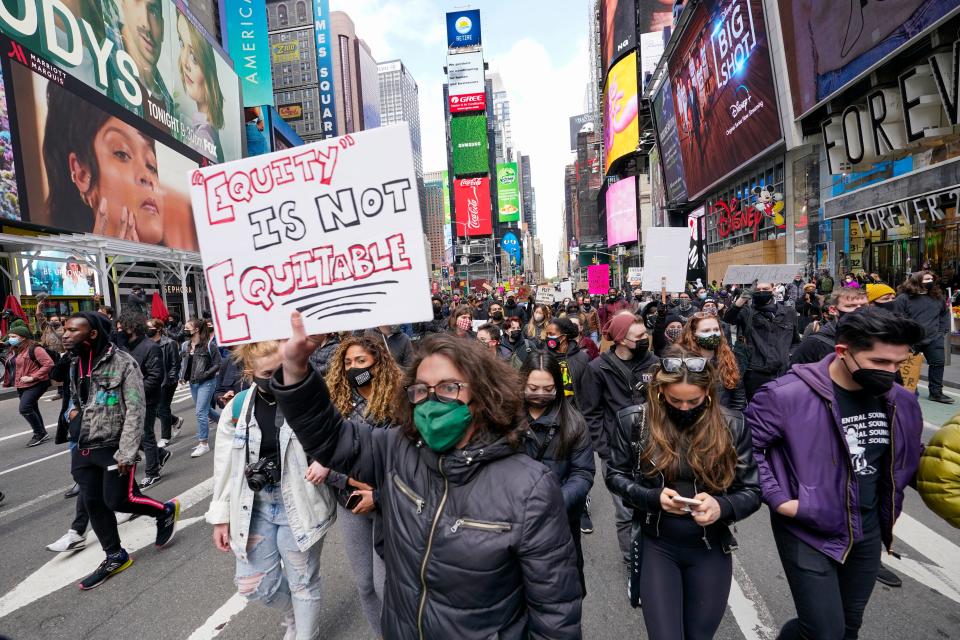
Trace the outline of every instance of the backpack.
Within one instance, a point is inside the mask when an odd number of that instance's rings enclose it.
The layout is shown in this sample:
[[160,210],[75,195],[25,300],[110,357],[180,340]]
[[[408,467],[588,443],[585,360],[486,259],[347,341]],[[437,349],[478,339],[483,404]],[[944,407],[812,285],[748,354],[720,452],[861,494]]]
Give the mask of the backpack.
[[242,390],[234,396],[231,402],[232,418],[234,426],[238,423],[240,415],[245,399],[246,395],[250,388]]
[[29,357],[37,367],[41,366],[35,353],[36,348],[42,348],[51,359],[55,365],[59,362],[61,355],[41,345],[37,344],[28,353]]

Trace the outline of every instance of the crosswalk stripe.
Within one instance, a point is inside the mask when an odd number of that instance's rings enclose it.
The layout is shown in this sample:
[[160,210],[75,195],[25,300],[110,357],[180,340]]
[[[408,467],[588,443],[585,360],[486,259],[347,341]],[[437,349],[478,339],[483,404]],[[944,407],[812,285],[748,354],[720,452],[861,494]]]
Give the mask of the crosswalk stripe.
[[8,517],[22,510],[26,509],[56,496],[63,494],[73,486],[67,485],[44,494],[21,504],[7,508],[0,507],[0,518]]
[[32,429],[28,430],[5,436],[0,437],[0,442],[11,439],[15,438],[19,438],[25,435],[29,435],[29,434],[33,433]]
[[43,457],[37,459],[0,472],[0,476],[28,467],[65,454],[69,453],[70,449],[64,449],[53,454]]
[[[86,548],[71,555],[60,554],[28,576],[13,589],[0,598],[0,619],[54,592],[79,580],[97,567],[103,558],[103,552],[95,541],[95,536],[90,535]],[[154,519],[141,517],[121,526],[121,534],[125,548],[132,553],[155,542],[156,530]],[[211,495],[213,486],[212,479],[208,479],[180,494],[181,510],[185,511]],[[201,521],[203,516],[181,520],[179,525],[181,529]],[[46,553],[44,550],[35,553]]]
[[219,608],[198,628],[189,636],[187,640],[208,640],[213,638],[220,634],[229,621],[243,610],[249,602],[238,593],[235,593],[226,603]]
[[948,576],[952,576],[951,582],[955,590],[960,594],[960,547],[959,547],[903,511],[897,521],[894,530],[896,539],[905,543],[931,560],[941,567]]
[[777,634],[774,619],[762,596],[735,555],[733,555],[733,577],[730,594],[728,600],[728,606],[746,640],[773,640]]

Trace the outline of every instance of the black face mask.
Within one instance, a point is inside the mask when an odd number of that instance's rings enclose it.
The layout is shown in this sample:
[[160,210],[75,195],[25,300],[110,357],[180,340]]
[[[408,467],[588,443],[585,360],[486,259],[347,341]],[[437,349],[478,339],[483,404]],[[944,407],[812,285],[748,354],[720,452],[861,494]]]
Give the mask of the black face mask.
[[649,339],[646,337],[636,341],[634,348],[627,347],[631,352],[633,359],[641,359],[645,357],[649,350]]
[[687,429],[697,423],[704,413],[707,407],[707,402],[706,400],[696,407],[684,410],[679,409],[664,400],[662,404],[668,417],[671,421],[678,429],[683,430]]
[[933,281],[929,282],[924,282],[923,285],[926,289],[928,291],[929,291],[933,288],[935,283]]
[[252,381],[256,384],[258,393],[266,397],[272,398],[273,394],[270,382],[270,377],[264,378],[253,376]]
[[773,300],[773,293],[766,291],[761,291],[753,294],[753,301],[755,306],[761,307],[769,305]]
[[158,330],[154,328],[147,328],[146,333],[147,337],[153,338],[154,337],[158,334]]
[[[862,387],[864,393],[873,396],[884,396],[889,392],[895,381],[896,372],[889,372],[877,369],[861,368],[851,372],[852,379],[855,383]],[[860,366],[852,354],[849,355],[858,366]],[[850,372],[850,370],[844,357],[844,364]]]
[[539,408],[548,406],[556,399],[556,393],[548,394],[550,393],[526,393],[525,396],[526,403],[531,406]]
[[591,304],[586,302],[583,305],[583,310],[586,311],[590,311],[591,307]]
[[372,374],[370,373],[371,367],[364,368],[351,368],[346,371],[346,375],[350,384],[354,388],[358,388],[366,386],[372,382]]
[[433,308],[433,313],[435,318],[440,317],[442,314],[442,307],[440,306],[435,305]]
[[504,317],[503,313],[498,311],[499,312],[493,312],[490,316],[492,320],[499,321],[503,321]]
[[507,337],[510,342],[515,342],[519,339],[521,331],[518,328],[513,330],[507,331]]

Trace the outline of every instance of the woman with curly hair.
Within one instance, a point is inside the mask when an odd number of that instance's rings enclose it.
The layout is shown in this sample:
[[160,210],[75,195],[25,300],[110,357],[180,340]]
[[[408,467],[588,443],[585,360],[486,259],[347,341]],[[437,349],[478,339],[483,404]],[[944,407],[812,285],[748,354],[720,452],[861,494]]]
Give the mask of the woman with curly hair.
[[[391,424],[393,401],[400,392],[402,373],[382,340],[369,335],[344,339],[331,359],[326,381],[330,397],[330,402],[344,418],[377,428]],[[364,614],[376,637],[383,637],[380,624],[385,573],[383,560],[374,550],[375,534],[380,528],[376,496],[379,488],[331,470],[325,483],[338,489],[339,520],[344,531],[344,540],[355,578]]]
[[524,337],[537,341],[537,345],[543,345],[547,338],[547,328],[552,318],[552,313],[548,305],[538,304],[533,307],[533,313],[531,313],[529,322],[524,330]]
[[441,334],[421,341],[415,359],[403,378],[403,391],[391,399],[398,413],[393,428],[379,429],[359,420],[341,417],[323,380],[309,368],[308,358],[316,344],[306,334],[299,312],[291,317],[292,337],[285,345],[283,370],[272,384],[286,416],[291,414],[296,434],[312,458],[379,488],[386,574],[381,623],[384,638],[448,638],[462,636],[464,628],[477,638],[551,637],[558,639],[580,638],[581,593],[575,553],[560,488],[555,475],[520,449],[523,428],[521,386],[517,372],[478,342]]
[[704,312],[695,313],[684,328],[678,343],[681,348],[708,359],[718,372],[718,398],[721,405],[735,411],[742,411],[746,406],[746,394],[739,368],[734,354],[728,343],[719,321],[715,315]]

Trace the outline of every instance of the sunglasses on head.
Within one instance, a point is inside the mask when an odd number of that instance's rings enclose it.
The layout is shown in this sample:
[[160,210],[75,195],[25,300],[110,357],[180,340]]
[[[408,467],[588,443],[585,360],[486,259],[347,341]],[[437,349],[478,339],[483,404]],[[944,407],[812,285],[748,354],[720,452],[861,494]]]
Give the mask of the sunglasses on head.
[[683,368],[690,372],[697,373],[703,372],[706,368],[707,364],[707,359],[702,357],[691,357],[687,358],[673,357],[667,357],[661,359],[660,363],[663,370],[669,373],[677,373]]

